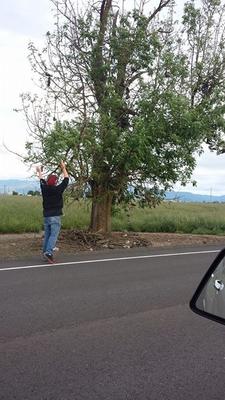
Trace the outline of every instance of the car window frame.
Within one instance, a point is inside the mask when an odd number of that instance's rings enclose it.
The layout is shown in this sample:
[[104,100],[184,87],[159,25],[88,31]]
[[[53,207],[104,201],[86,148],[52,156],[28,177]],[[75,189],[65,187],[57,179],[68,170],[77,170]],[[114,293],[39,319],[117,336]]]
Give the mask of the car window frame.
[[202,291],[206,285],[219,264],[225,256],[225,248],[223,248],[218,254],[205,274],[200,282],[189,303],[189,306],[192,311],[197,314],[201,316],[224,325],[225,325],[225,318],[220,317],[199,309],[196,305],[200,295],[201,295]]

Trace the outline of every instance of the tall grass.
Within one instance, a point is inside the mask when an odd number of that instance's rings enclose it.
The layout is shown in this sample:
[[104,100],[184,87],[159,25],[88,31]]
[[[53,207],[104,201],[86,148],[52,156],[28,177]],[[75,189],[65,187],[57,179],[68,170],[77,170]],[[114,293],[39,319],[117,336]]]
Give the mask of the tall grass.
[[146,208],[144,209],[136,207],[128,211],[120,210],[118,214],[113,219],[113,230],[123,230],[145,232],[191,233],[194,234],[216,234],[221,235],[225,234],[225,204],[199,203],[186,203],[164,202],[154,209]]
[[[112,221],[112,229],[116,231],[159,232],[205,234],[212,234],[225,235],[225,204],[201,203],[182,203],[164,202],[154,209],[134,207],[127,210],[120,208],[114,210]],[[0,233],[7,233],[38,232],[43,229],[42,204],[42,197],[13,196],[0,196]],[[90,202],[79,201],[73,202],[66,201],[64,207],[64,215],[62,218],[62,225],[64,229],[87,229],[90,219]]]
[[[31,197],[27,196],[10,196],[0,196],[0,233],[15,233],[36,232],[40,232],[43,228],[42,198],[38,196]],[[74,228],[79,229],[85,229],[88,227],[90,216],[90,209],[89,205],[83,202],[65,202],[64,211],[64,215],[62,218],[62,224],[64,229]]]
[[5,196],[1,195],[0,198],[0,233],[14,233],[35,232],[39,232],[42,228],[42,222],[41,197],[13,196]]

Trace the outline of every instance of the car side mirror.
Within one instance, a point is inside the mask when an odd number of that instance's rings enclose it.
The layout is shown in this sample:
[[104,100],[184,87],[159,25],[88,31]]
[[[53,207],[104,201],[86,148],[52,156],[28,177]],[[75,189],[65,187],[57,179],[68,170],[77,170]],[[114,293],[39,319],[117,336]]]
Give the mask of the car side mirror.
[[203,278],[199,285],[190,302],[190,307],[192,311],[202,316],[223,324],[225,324],[225,247],[217,256]]

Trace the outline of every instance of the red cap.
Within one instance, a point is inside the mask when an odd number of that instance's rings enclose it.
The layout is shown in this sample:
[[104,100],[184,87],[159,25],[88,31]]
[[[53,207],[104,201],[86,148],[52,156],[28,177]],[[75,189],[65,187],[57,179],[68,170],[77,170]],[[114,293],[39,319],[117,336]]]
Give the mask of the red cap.
[[47,180],[47,184],[51,186],[52,186],[56,185],[58,181],[58,177],[55,175],[52,174],[48,176]]

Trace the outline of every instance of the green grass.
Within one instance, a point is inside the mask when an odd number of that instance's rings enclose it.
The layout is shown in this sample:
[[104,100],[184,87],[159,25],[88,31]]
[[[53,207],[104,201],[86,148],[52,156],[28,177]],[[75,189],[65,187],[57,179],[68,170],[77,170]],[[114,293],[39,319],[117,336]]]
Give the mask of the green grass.
[[[225,204],[203,203],[175,203],[164,202],[154,209],[134,207],[126,211],[122,208],[114,210],[112,221],[112,230],[117,231],[158,232],[181,233],[204,234],[212,234],[225,235]],[[14,196],[0,196],[0,233],[10,233],[37,232],[43,230],[42,201],[41,197]],[[64,211],[62,222],[64,229],[87,229],[90,218],[90,202],[65,202]]]
[[[43,228],[42,199],[41,197],[15,196],[0,196],[0,233],[15,233],[36,232],[40,232]],[[64,229],[74,228],[79,229],[85,229],[88,227],[90,216],[90,206],[89,206],[83,202],[75,202],[69,203],[65,202],[64,210],[65,216],[62,217],[62,223]]]
[[14,233],[35,232],[39,232],[42,228],[42,220],[41,197],[12,196],[0,196],[0,233]]
[[194,234],[216,234],[221,235],[225,234],[225,204],[193,203],[175,203],[163,202],[162,204],[154,209],[147,208],[143,209],[135,207],[128,212],[122,211],[113,218],[113,230],[123,230],[145,232],[191,233]]

